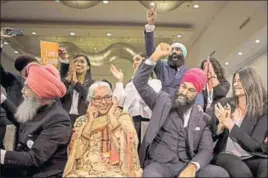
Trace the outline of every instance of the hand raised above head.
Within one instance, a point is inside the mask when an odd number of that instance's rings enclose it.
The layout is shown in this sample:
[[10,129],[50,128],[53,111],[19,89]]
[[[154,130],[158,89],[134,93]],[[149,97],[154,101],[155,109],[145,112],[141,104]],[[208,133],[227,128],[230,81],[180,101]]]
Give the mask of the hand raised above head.
[[124,78],[124,74],[121,69],[117,69],[112,63],[110,66],[110,70],[115,78],[120,82],[123,82]]
[[155,62],[156,62],[162,57],[164,57],[170,55],[172,51],[171,48],[171,46],[169,44],[165,43],[160,43],[156,48],[154,52],[151,56],[151,59]]
[[66,49],[65,49],[62,47],[60,47],[58,51],[58,56],[63,60],[67,60],[68,55]]
[[16,34],[8,35],[7,31],[8,33],[8,30],[12,30],[12,28],[6,27],[2,28],[1,29],[1,40],[2,40],[13,37],[14,36],[16,36]]
[[147,13],[147,20],[148,24],[153,25],[154,25],[154,24],[156,17],[156,11],[157,7],[156,3],[154,3],[154,7],[148,10]]

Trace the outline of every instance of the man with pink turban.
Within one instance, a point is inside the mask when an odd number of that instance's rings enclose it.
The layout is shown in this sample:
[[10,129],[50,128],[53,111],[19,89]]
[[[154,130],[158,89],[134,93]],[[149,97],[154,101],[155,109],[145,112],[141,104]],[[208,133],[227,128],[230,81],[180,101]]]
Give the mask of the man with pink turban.
[[[133,80],[133,82],[141,97],[152,111],[151,119],[140,150],[140,162],[143,169],[143,177],[229,177],[228,173],[220,167],[209,164],[213,155],[213,147],[212,134],[210,130],[211,121],[211,117],[202,111],[195,103],[195,99],[205,86],[207,82],[207,78],[205,74],[201,69],[195,68],[189,70],[184,74],[174,97],[165,92],[156,93],[148,84],[148,79],[153,70],[154,66],[144,63],[138,70]],[[149,60],[156,61],[163,57],[171,54],[171,46],[165,43],[160,43]]]
[[19,131],[18,143],[14,151],[1,150],[1,167],[6,168],[12,168],[16,169],[13,176],[42,177],[49,177],[54,176],[61,177],[67,160],[67,148],[72,130],[71,123],[67,112],[63,109],[61,104],[58,99],[64,96],[66,92],[65,86],[62,82],[58,70],[51,65],[43,66],[36,63],[31,63],[26,66],[27,77],[22,92],[24,99],[23,103],[17,108],[15,115]]

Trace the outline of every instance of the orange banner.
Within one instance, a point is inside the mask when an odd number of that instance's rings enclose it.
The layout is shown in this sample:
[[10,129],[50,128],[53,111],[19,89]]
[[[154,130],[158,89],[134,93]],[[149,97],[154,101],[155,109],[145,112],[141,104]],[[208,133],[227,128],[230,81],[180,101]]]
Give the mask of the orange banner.
[[57,43],[50,42],[44,41],[40,41],[41,55],[41,62],[43,65],[50,64],[51,64],[57,68],[58,68],[58,56],[59,44]]

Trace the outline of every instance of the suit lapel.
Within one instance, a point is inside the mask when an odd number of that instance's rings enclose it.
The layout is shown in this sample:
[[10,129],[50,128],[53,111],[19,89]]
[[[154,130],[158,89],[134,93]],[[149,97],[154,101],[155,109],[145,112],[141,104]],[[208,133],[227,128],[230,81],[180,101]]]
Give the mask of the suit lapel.
[[196,106],[194,105],[192,109],[192,110],[189,121],[188,126],[187,134],[188,144],[190,151],[191,152],[192,152],[194,148],[193,149],[194,139],[194,130],[198,122],[198,121],[200,114],[200,113]]
[[251,118],[248,116],[246,116],[241,125],[240,128],[250,135],[251,135],[252,132],[254,128],[257,123],[257,120],[259,119],[255,118]]

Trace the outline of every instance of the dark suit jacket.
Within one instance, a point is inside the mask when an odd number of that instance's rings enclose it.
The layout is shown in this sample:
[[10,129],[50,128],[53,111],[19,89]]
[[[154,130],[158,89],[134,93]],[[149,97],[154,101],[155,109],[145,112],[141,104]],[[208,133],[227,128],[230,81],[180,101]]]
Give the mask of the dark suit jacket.
[[[219,134],[221,135],[216,135],[218,120],[215,115],[215,107],[211,108],[208,112],[212,117],[214,132],[214,138],[218,139],[218,141],[214,149],[215,154],[217,154],[225,150],[227,142],[228,137],[230,137],[236,139],[242,148],[248,152],[256,156],[262,157],[266,157],[267,159],[267,146],[264,142],[267,137],[267,126],[268,122],[267,115],[267,103],[264,107],[264,111],[263,115],[257,118],[255,117],[250,117],[246,115],[240,127],[239,128],[236,124],[231,131],[230,133],[228,129],[224,129],[223,133]],[[225,98],[219,101],[224,107],[228,102],[230,105],[233,113],[236,107],[235,103],[234,98]]]
[[67,148],[71,135],[72,129],[70,120],[68,115],[59,102],[58,101],[48,106],[45,106],[39,109],[37,115],[33,119],[26,122],[20,125],[19,134],[19,141],[16,147],[16,151],[7,151],[5,155],[4,166],[16,168],[16,172],[24,172],[20,176],[39,177],[62,176],[63,171],[67,160]]
[[[143,140],[142,147],[140,150],[140,161],[142,166],[144,166],[144,162],[148,155],[148,150],[151,144],[157,135],[159,131],[166,119],[170,111],[172,104],[172,100],[170,95],[164,92],[160,92],[158,95],[148,84],[148,80],[149,76],[152,71],[154,66],[151,66],[144,63],[140,68],[134,77],[133,82],[140,95],[145,102],[150,108],[152,110],[152,114],[150,122]],[[198,110],[198,106],[194,105],[192,111],[189,122],[188,127],[188,140],[189,152],[193,162],[195,161],[199,163],[201,169],[211,162],[213,150],[212,139],[210,128],[211,120],[210,116],[203,112]]]
[[[220,82],[220,84],[219,84],[213,88],[213,95],[212,93],[213,101],[211,107],[219,101],[220,99],[225,98],[229,91],[230,87],[230,85],[228,81],[224,81],[226,82]],[[205,90],[204,92],[203,90],[204,102],[204,110],[206,110],[208,94],[207,95],[207,90]]]
[[9,72],[5,70],[1,64],[0,65],[0,77],[1,84],[5,89],[7,93],[7,97],[17,106],[23,101],[23,99],[21,91],[24,85],[24,78],[19,75],[18,74]]

